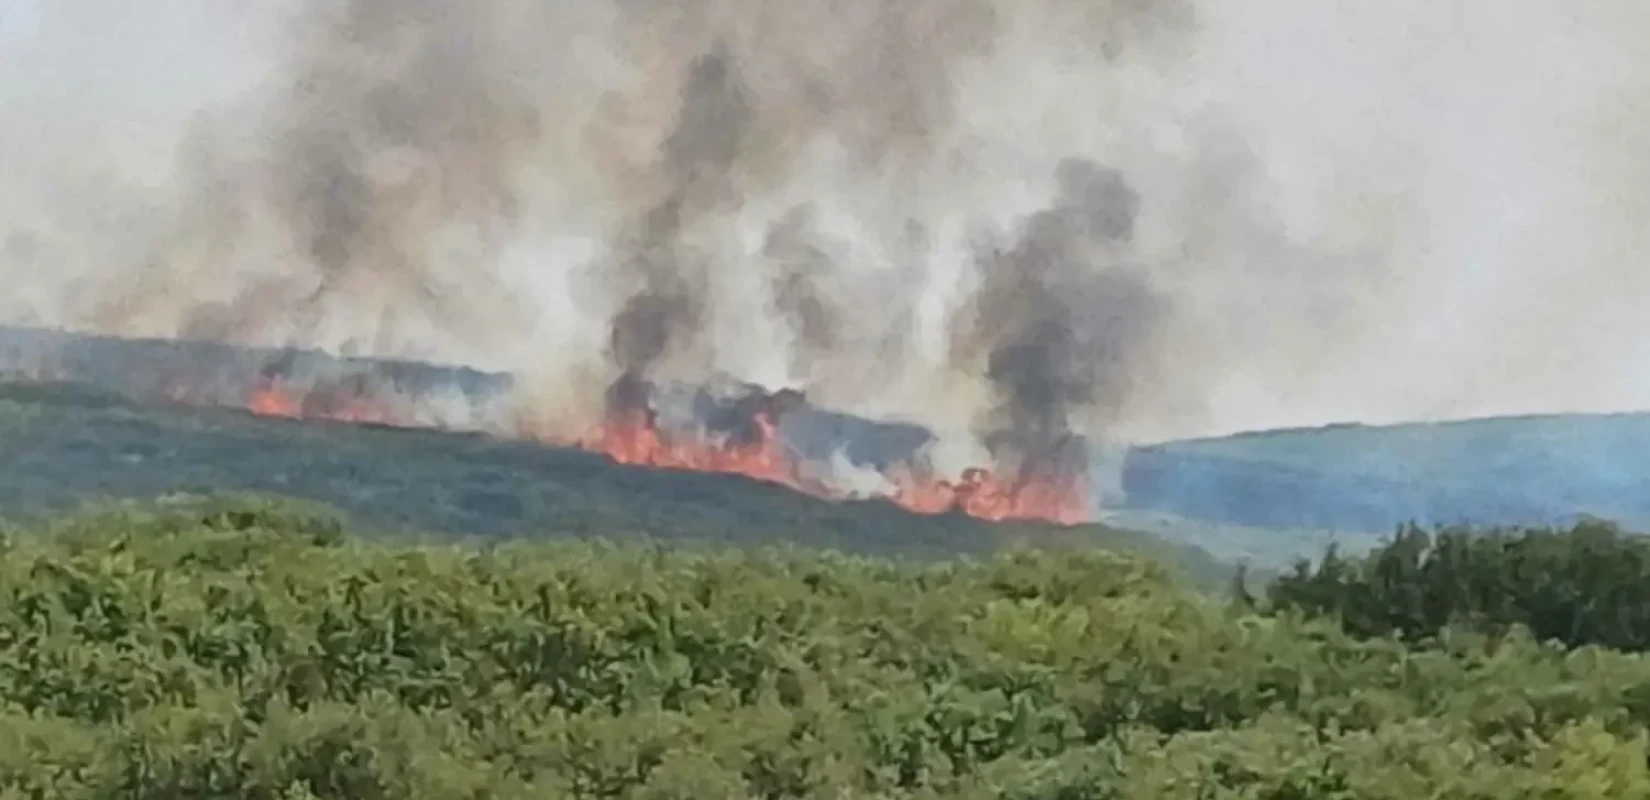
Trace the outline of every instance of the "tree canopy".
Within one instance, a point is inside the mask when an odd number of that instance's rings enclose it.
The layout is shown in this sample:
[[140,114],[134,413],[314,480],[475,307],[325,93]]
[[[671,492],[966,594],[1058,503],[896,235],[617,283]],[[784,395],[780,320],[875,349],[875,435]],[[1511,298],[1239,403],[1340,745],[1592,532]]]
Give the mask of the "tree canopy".
[[[79,516],[6,536],[0,579],[0,797],[581,798],[832,797],[1185,798],[1650,797],[1646,733],[1650,718],[1650,663],[1626,646],[1638,622],[1592,619],[1610,600],[1562,600],[1596,570],[1622,576],[1621,536],[1592,529],[1508,539],[1402,538],[1367,563],[1336,560],[1278,582],[1265,609],[1244,610],[1187,589],[1152,562],[1100,550],[1020,550],[982,559],[911,563],[799,550],[562,541],[464,544],[356,538],[325,512],[243,501]],[[1541,614],[1587,608],[1571,648],[1523,634],[1520,600],[1476,599],[1494,569],[1448,593],[1417,578],[1527,539],[1524,594]],[[1427,628],[1455,616],[1438,603],[1476,610],[1505,630]],[[1373,598],[1410,598],[1384,617]]]

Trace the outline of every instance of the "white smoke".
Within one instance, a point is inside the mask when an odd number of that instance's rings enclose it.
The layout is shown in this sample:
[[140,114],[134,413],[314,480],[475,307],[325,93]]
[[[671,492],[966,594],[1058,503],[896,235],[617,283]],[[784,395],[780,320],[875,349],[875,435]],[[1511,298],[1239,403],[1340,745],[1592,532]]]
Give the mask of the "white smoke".
[[[676,341],[655,368],[665,378],[727,373],[771,386],[805,386],[819,404],[966,432],[997,401],[984,375],[954,358],[955,320],[978,288],[981,242],[1013,242],[1026,218],[1051,204],[1059,164],[1075,157],[1118,169],[1142,199],[1125,260],[1142,268],[1166,309],[1108,380],[1118,401],[1074,408],[1074,423],[1099,438],[1135,440],[1354,419],[1375,422],[1518,412],[1650,408],[1650,230],[1650,54],[1650,7],[1613,0],[1326,4],[1306,0],[1039,2],[653,3],[372,3],[61,0],[31,0],[1,20],[0,152],[0,322],[67,326],[118,334],[209,335],[249,342],[460,362],[529,375],[526,404],[557,420],[599,403],[614,367],[606,359],[610,322],[642,279],[621,270],[628,238],[674,189],[691,197],[665,247],[701,301],[692,341]],[[660,146],[677,126],[688,65],[722,46],[754,110],[720,185],[661,167]],[[316,223],[283,185],[305,161],[274,141],[295,131],[361,150],[346,166],[372,193],[341,266],[322,269],[299,227]],[[784,264],[812,264],[805,290],[829,312],[828,341],[815,343],[775,300],[769,278]],[[791,215],[800,233],[784,248],[769,243]]]

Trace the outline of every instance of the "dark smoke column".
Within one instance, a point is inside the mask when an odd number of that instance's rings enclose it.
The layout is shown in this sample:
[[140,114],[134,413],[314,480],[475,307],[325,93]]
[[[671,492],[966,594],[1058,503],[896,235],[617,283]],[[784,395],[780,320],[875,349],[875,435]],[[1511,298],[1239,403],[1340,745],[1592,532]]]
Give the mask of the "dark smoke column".
[[686,78],[675,125],[661,145],[662,167],[669,184],[666,197],[638,221],[627,257],[615,268],[618,275],[636,288],[610,323],[610,356],[622,374],[607,396],[609,414],[633,415],[647,404],[649,370],[674,347],[688,346],[700,331],[707,293],[705,267],[681,251],[678,238],[685,226],[731,199],[732,190],[727,176],[737,157],[751,114],[745,92],[725,51],[718,49],[695,60]]
[[1073,426],[1074,417],[1107,419],[1118,411],[1127,398],[1133,366],[1163,307],[1141,273],[1120,263],[1132,238],[1140,199],[1119,171],[1084,160],[1067,159],[1056,168],[1058,190],[1053,204],[1029,218],[1015,243],[1008,250],[983,254],[979,261],[984,279],[956,344],[962,363],[982,364],[996,401],[978,429],[1000,470],[1022,482],[1078,476],[1086,472],[1087,453]]

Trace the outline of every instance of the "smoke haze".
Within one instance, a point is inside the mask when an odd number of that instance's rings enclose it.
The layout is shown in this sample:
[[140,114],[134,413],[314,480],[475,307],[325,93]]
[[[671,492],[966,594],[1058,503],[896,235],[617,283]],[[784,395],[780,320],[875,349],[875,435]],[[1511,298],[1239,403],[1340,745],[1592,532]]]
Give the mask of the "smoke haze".
[[1379,422],[1518,412],[1650,408],[1650,53],[1650,7],[1616,0],[1315,3],[1308,0],[1109,0],[901,0],[812,3],[601,1],[281,0],[232,8],[200,0],[27,0],[0,22],[0,278],[0,323],[60,326],[119,335],[183,336],[459,363],[521,374],[532,413],[569,426],[601,410],[616,379],[697,380],[716,375],[804,391],[817,405],[919,423],[990,452],[1058,449],[1067,435],[1128,441],[1348,420]]

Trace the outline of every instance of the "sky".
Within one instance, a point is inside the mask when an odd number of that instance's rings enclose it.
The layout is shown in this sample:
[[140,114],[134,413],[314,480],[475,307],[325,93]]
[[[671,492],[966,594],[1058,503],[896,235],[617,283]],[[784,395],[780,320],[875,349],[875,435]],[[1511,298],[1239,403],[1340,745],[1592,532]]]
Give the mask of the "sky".
[[[809,128],[783,87],[754,86],[775,98],[772,130],[804,141],[739,210],[705,223],[702,235],[729,262],[759,267],[761,232],[797,198],[814,199],[846,262],[892,260],[901,232],[879,220],[906,215],[936,237],[913,292],[934,329],[905,346],[900,381],[864,377],[878,350],[845,350],[829,373],[811,374],[783,335],[752,335],[753,294],[732,284],[715,290],[701,362],[775,383],[817,378],[843,406],[896,416],[952,415],[946,400],[986,390],[950,381],[944,314],[925,312],[958,302],[947,278],[973,269],[966,243],[973,227],[1012,232],[1048,200],[1055,163],[1074,155],[1117,166],[1145,200],[1127,258],[1142,265],[1168,309],[1133,356],[1115,407],[1096,409],[1096,422],[1136,440],[1349,421],[1374,423],[1521,413],[1650,409],[1650,65],[1650,5],[1609,0],[1400,0],[1361,4],[1284,0],[1137,3],[1088,29],[1072,2],[1005,4],[988,54],[893,55],[896,63],[944,74],[925,89],[956,93],[916,155],[859,168]],[[264,272],[315,272],[253,242],[212,269],[179,266],[175,278],[137,281],[139,253],[182,264],[177,221],[200,212],[202,130],[233,158],[259,163],[271,128],[259,113],[291,86],[291,19],[304,18],[299,0],[230,5],[199,1],[2,0],[0,79],[0,241],[15,244],[0,257],[0,321],[103,328],[118,333],[178,333],[204,304],[229,302],[268,285]],[[449,288],[473,318],[497,321],[498,330],[458,334],[433,321],[382,334],[394,296],[360,285],[328,307],[310,340],[289,319],[255,333],[274,340],[546,371],[546,383],[577,381],[588,364],[570,354],[599,348],[615,298],[577,295],[638,207],[633,187],[674,107],[647,65],[685,65],[677,49],[628,32],[612,4],[570,1],[556,61],[496,25],[498,70],[526,74],[554,125],[507,176],[537,183],[503,256],[466,262]],[[738,45],[737,2],[705,2],[706,28],[725,24]],[[561,131],[621,112],[631,121],[584,140]],[[824,40],[851,35],[829,20],[796,23]],[[143,310],[112,322],[107,308],[141,301]],[[775,53],[775,83],[800,69]],[[797,45],[795,60],[841,58]],[[987,402],[958,402],[958,420]],[[838,141],[852,128],[827,118]]]

